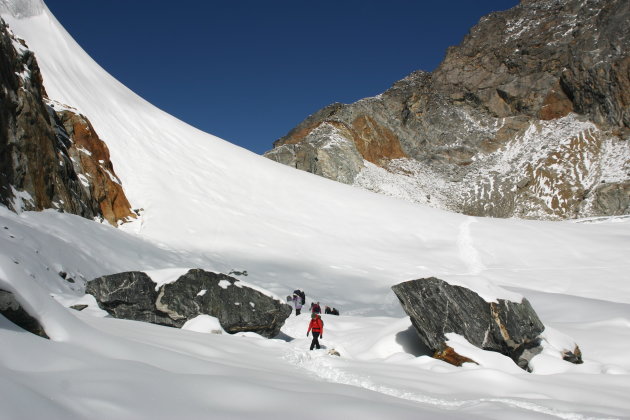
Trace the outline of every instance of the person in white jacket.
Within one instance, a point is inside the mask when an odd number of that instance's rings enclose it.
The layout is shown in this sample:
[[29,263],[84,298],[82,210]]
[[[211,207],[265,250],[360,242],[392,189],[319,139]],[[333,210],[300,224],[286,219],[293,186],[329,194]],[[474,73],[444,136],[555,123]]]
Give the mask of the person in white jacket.
[[302,301],[301,297],[295,294],[294,293],[292,301],[296,311],[296,316],[300,315],[302,307]]

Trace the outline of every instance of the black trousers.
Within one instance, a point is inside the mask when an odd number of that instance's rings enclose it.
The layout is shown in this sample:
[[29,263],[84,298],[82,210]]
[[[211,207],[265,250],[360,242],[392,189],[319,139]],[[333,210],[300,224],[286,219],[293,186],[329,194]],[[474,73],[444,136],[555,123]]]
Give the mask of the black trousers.
[[301,309],[296,308],[296,316],[300,315],[301,311]]
[[320,349],[320,345],[318,339],[320,335],[320,333],[318,332],[314,332],[314,331],[312,332],[313,338],[310,346],[310,350],[313,350],[314,346],[315,347],[318,349]]

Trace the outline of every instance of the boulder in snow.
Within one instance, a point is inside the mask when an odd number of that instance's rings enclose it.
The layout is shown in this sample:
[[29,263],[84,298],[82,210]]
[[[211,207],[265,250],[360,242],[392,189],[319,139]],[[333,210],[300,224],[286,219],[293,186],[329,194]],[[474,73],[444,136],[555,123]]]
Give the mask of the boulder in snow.
[[[424,344],[434,351],[434,356],[457,365],[472,360],[453,356],[454,350],[447,345],[446,333],[455,333],[464,337],[472,344],[482,349],[499,352],[509,357],[522,368],[527,370],[531,358],[542,351],[540,335],[545,327],[526,298],[519,302],[501,299],[491,302],[485,300],[475,292],[464,287],[451,285],[443,280],[432,277],[404,282],[392,287]],[[447,354],[450,357],[439,357]]]
[[188,321],[200,315],[209,315],[217,318],[225,332],[232,333],[251,331],[266,337],[273,337],[278,334],[281,327],[291,312],[290,306],[249,286],[230,276],[197,269],[192,269],[170,282],[158,284],[145,272],[128,272],[99,277],[87,283],[86,293],[94,295],[100,307],[114,317],[148,322],[180,328]]
[[328,355],[339,357],[341,356],[339,352],[335,349],[333,348],[328,351]]
[[568,361],[575,364],[583,364],[582,355],[580,348],[576,345],[573,351],[565,350],[561,353],[563,360]]
[[22,306],[13,293],[0,289],[0,314],[7,318],[10,321],[27,331],[45,338],[49,338],[44,329],[37,319],[30,315]]

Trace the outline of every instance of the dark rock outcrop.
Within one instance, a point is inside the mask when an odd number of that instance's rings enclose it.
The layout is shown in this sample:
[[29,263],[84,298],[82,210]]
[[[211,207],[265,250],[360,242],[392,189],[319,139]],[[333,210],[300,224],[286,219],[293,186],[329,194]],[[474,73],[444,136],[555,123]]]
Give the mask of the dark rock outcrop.
[[79,215],[91,219],[97,217],[104,218],[114,225],[134,215],[113,170],[106,147],[96,134],[86,118],[67,109],[58,113],[52,107],[53,102],[47,99],[40,71],[34,55],[21,40],[16,39],[0,18],[0,203],[13,211],[55,209]]
[[405,282],[392,287],[424,344],[434,352],[436,357],[455,364],[460,364],[468,360],[457,354],[448,346],[445,334],[455,333],[464,337],[472,344],[482,349],[499,352],[513,359],[521,368],[526,369],[531,358],[542,350],[540,346],[540,334],[544,331],[544,326],[527,300],[518,303],[500,299],[495,302],[487,302],[472,290],[458,286],[453,286],[442,280],[433,277]]
[[583,363],[581,350],[580,350],[579,346],[575,346],[574,350],[573,351],[565,350],[562,352],[562,356],[563,360],[570,362],[574,364],[581,364]]
[[130,319],[181,328],[185,322],[199,315],[206,314],[217,318],[225,331],[229,333],[248,331],[257,333],[266,337],[273,337],[278,334],[282,325],[291,312],[291,307],[243,284],[233,277],[197,269],[192,269],[172,283],[165,284],[156,289],[156,285],[145,272],[128,272],[99,277],[87,283],[86,293],[94,295],[100,307],[116,318]]
[[76,172],[90,201],[98,203],[100,215],[111,224],[115,226],[120,221],[124,221],[136,217],[126,197],[121,182],[115,173],[107,145],[100,139],[89,120],[85,116],[66,109],[55,111],[71,141],[68,153],[72,161]]
[[23,329],[44,338],[49,338],[44,329],[37,319],[30,315],[22,306],[11,292],[0,289],[0,314],[7,318],[7,319]]
[[129,319],[169,326],[181,327],[184,322],[176,324],[163,312],[157,310],[156,305],[158,294],[155,283],[145,272],[124,272],[100,277],[92,280],[87,283],[85,292],[94,296],[100,308],[106,311],[115,318]]
[[630,213],[630,127],[630,3],[623,0],[528,0],[507,11],[494,13],[481,19],[459,46],[450,48],[444,60],[433,73],[416,71],[382,94],[347,105],[334,104],[312,115],[274,144],[274,149],[264,154],[270,159],[349,184],[470,215],[554,219]]

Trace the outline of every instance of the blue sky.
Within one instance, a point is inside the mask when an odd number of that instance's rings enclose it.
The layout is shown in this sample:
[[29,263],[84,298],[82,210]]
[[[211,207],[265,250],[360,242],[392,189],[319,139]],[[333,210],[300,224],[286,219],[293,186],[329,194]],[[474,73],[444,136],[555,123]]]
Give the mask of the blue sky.
[[443,58],[448,46],[459,44],[466,33],[484,14],[513,7],[518,0],[452,0],[447,2],[412,0],[370,1],[348,0],[308,2],[299,0],[179,1],[118,0],[102,1],[68,0],[45,0],[49,8],[80,45],[104,68],[125,85],[158,107],[198,128],[258,153],[271,149],[273,143],[310,114],[333,102],[348,103],[383,92],[395,82],[415,70],[433,70]]

